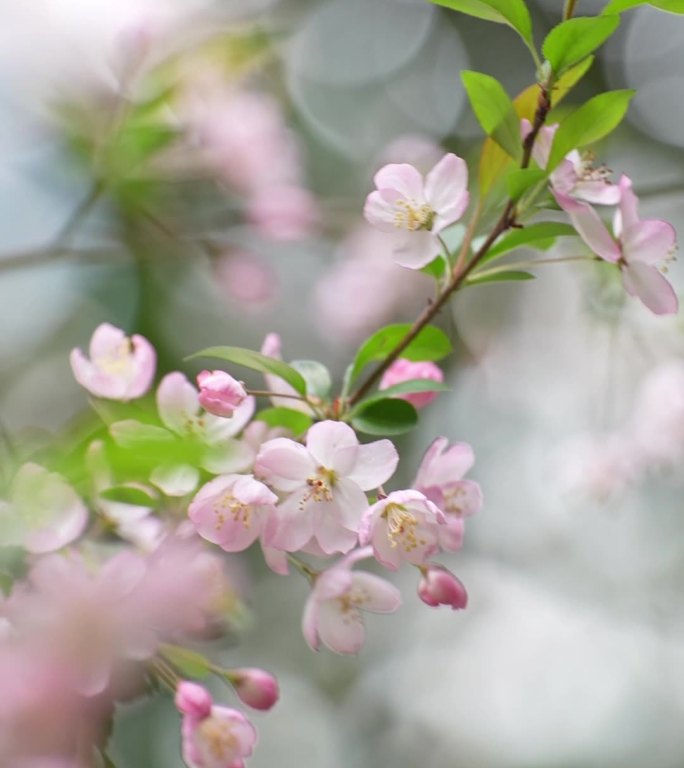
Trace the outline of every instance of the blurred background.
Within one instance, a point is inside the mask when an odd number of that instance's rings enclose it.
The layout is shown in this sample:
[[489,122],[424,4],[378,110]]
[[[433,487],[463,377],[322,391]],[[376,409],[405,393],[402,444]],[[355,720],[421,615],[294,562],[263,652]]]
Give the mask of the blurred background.
[[[183,357],[206,345],[227,344],[258,348],[269,330],[281,333],[285,358],[319,358],[340,378],[359,341],[386,322],[414,317],[433,291],[429,278],[394,266],[384,238],[365,227],[361,213],[375,170],[386,162],[410,162],[427,171],[447,149],[476,162],[481,137],[458,77],[464,67],[494,74],[513,96],[534,81],[530,57],[510,29],[447,12],[416,0],[0,0],[0,424],[11,440],[31,440],[40,430],[59,431],[85,408],[85,395],[72,378],[67,357],[103,320],[147,336],[160,352],[160,373],[178,368]],[[655,318],[598,267],[569,265],[540,270],[537,281],[476,287],[463,292],[439,321],[456,341],[446,376],[452,389],[428,408],[417,432],[401,440],[402,462],[395,488],[411,481],[422,453],[436,434],[473,444],[486,507],[469,525],[464,550],[445,562],[467,585],[471,602],[465,613],[431,610],[414,598],[413,573],[404,577],[405,605],[397,615],[369,619],[369,644],[357,660],[310,653],[298,628],[307,586],[302,579],[279,579],[250,562],[252,618],[238,647],[223,652],[226,662],[263,666],[279,674],[283,700],[273,712],[255,719],[261,737],[251,768],[413,766],[434,768],[675,768],[684,765],[684,662],[682,461],[684,456],[684,330],[681,317]],[[643,216],[667,219],[684,233],[684,19],[641,7],[625,14],[620,28],[570,101],[585,99],[602,88],[638,88],[627,122],[600,150],[609,168],[632,176]],[[112,753],[120,768],[180,767],[178,717],[169,699],[121,706]],[[538,40],[561,16],[562,0],[529,0]],[[599,12],[603,0],[578,0],[578,15]],[[668,275],[679,290],[684,283],[682,265],[674,261]]]

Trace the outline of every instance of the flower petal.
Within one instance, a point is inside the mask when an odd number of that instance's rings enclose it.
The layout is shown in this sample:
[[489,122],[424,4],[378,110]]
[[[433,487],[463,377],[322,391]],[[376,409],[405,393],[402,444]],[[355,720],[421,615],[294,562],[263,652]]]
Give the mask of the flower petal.
[[588,203],[580,202],[567,195],[554,191],[554,196],[559,204],[568,214],[573,225],[584,242],[601,258],[610,262],[617,262],[621,256],[621,250],[596,212]]
[[675,229],[667,222],[659,220],[644,220],[625,227],[622,235],[623,249],[626,261],[631,264],[637,261],[650,265],[657,265],[664,261],[674,249],[676,241]]
[[255,473],[263,478],[276,489],[286,491],[291,491],[303,485],[307,478],[316,475],[316,465],[308,450],[300,444],[287,438],[275,438],[262,444],[255,462]]
[[433,223],[432,231],[436,232],[453,223],[460,218],[468,206],[469,196],[467,189],[468,179],[468,170],[465,161],[453,153],[448,153],[440,160],[427,175],[425,186],[425,199],[436,214],[436,219]]
[[348,477],[364,491],[375,489],[384,483],[394,474],[399,460],[399,456],[395,447],[390,440],[384,439],[359,446],[356,462]]
[[362,593],[364,598],[359,607],[365,610],[376,613],[391,613],[397,610],[401,604],[401,593],[397,588],[386,580],[373,574],[362,572],[353,572],[352,577],[353,591]]
[[396,194],[390,195],[386,195],[376,189],[367,196],[363,212],[365,219],[372,225],[382,231],[389,232],[394,232],[397,228],[395,218],[397,210],[395,204],[397,198]]
[[365,630],[360,612],[356,609],[348,607],[336,599],[320,603],[318,614],[318,634],[322,642],[331,650],[339,654],[346,655],[358,653],[362,647],[365,639]]
[[659,315],[674,314],[678,311],[678,298],[672,286],[667,280],[655,267],[639,262],[626,265],[622,270],[622,276],[624,287],[629,294],[638,298],[655,314]]
[[436,235],[428,230],[416,230],[407,234],[402,242],[394,248],[393,255],[394,261],[401,266],[412,269],[419,269],[425,266],[435,259],[441,251],[441,246]]
[[161,420],[167,428],[179,434],[184,434],[187,428],[188,421],[192,419],[199,413],[200,409],[197,390],[187,379],[184,374],[176,371],[165,376],[160,383],[156,395],[157,405]]
[[379,170],[374,177],[374,181],[378,190],[383,190],[387,189],[396,191],[405,198],[417,201],[422,201],[423,197],[423,178],[417,169],[411,165],[407,164],[388,164]]

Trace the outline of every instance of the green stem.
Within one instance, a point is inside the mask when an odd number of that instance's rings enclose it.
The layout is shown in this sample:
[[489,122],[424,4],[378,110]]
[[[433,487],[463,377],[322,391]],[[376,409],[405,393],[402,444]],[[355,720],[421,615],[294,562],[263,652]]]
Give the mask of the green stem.
[[563,21],[569,20],[573,17],[577,0],[565,0],[563,12]]
[[288,553],[287,558],[290,563],[312,583],[318,575],[318,572],[313,569],[294,555]]
[[540,265],[557,264],[582,261],[596,261],[596,258],[592,256],[568,256],[570,257],[548,258],[509,263],[488,269],[476,272],[472,275],[472,279],[479,278],[519,269],[529,269]]

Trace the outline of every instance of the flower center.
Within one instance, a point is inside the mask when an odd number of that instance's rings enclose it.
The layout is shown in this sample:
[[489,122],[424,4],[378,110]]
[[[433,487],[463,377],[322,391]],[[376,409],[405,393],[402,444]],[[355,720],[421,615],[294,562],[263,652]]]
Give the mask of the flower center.
[[464,489],[459,485],[452,487],[447,487],[442,489],[444,508],[445,512],[458,516],[463,516],[463,508],[460,502],[461,499],[466,496]]
[[578,178],[582,181],[592,181],[608,183],[608,179],[612,172],[606,165],[596,165],[596,155],[592,152],[588,151],[582,153],[578,167],[576,167],[576,171]]
[[131,340],[127,338],[122,341],[115,347],[106,353],[99,356],[93,360],[95,366],[105,373],[111,375],[125,375],[129,373],[133,366],[133,362],[132,355],[133,349]]
[[307,478],[306,483],[309,489],[300,503],[300,510],[308,501],[321,502],[329,502],[333,500],[332,489],[336,482],[337,476],[335,472],[322,466],[319,466],[315,476]]
[[420,203],[411,199],[400,199],[395,202],[396,209],[394,215],[394,223],[397,228],[406,229],[410,231],[425,230],[431,230],[436,212],[426,203]]
[[426,541],[418,536],[418,521],[416,517],[407,510],[404,506],[392,503],[387,506],[381,516],[386,520],[388,529],[388,539],[392,548],[400,546],[408,553],[420,546],[425,545]]
[[242,522],[244,528],[249,528],[251,524],[253,511],[252,505],[245,504],[234,497],[230,491],[227,491],[214,503],[213,508],[216,518],[216,522],[215,526],[216,530],[220,530],[229,518],[236,523]]
[[238,755],[238,741],[231,729],[230,724],[217,718],[209,717],[200,723],[198,727],[198,734],[201,740],[202,745],[210,754],[214,760],[228,763]]

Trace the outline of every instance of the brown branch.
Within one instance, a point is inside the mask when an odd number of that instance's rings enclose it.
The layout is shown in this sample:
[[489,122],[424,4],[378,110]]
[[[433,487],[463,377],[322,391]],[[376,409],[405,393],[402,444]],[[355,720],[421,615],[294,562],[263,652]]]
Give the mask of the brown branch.
[[[509,199],[504,210],[491,232],[472,258],[465,266],[457,265],[450,281],[438,296],[436,300],[425,308],[414,322],[408,333],[392,350],[349,399],[349,405],[352,406],[359,402],[373,387],[391,365],[440,311],[454,293],[461,288],[466,279],[484,257],[498,237],[515,224],[515,201]],[[550,88],[541,84],[539,98],[531,131],[523,140],[523,154],[519,168],[524,169],[529,166],[535,141],[545,121],[551,107],[550,98]]]

